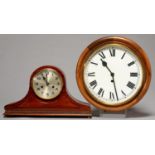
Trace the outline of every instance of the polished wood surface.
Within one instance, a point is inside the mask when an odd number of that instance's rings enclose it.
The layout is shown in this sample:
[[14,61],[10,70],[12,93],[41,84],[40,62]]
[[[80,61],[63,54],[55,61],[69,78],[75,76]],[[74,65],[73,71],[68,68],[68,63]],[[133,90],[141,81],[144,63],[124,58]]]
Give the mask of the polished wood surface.
[[[82,53],[77,64],[76,73],[76,77],[78,86],[82,95],[84,96],[87,101],[96,107],[103,110],[108,111],[121,111],[127,109],[128,109],[140,101],[147,91],[149,87],[151,79],[151,66],[148,58],[144,51],[138,44],[131,40],[123,37],[113,36],[111,37],[105,37],[95,41],[88,46]],[[141,88],[137,94],[133,99],[128,101],[121,105],[116,106],[112,106],[101,103],[100,102],[95,100],[88,92],[85,86],[84,79],[84,75],[83,77],[84,71],[84,65],[90,55],[97,49],[108,44],[118,44],[123,45],[132,50],[137,55],[141,62],[144,72],[144,78],[143,83]]]
[[[68,94],[66,88],[66,84],[64,74],[58,68],[51,66],[43,66],[34,71],[31,77],[30,81],[30,85],[28,93],[23,99],[15,103],[12,103],[5,106],[5,111],[4,115],[7,116],[47,116],[64,117],[62,116],[69,117],[91,117],[92,115],[92,113],[90,107],[74,99],[69,95]],[[34,92],[32,88],[32,84],[31,83],[32,79],[36,73],[45,68],[49,68],[54,69],[62,76],[64,85],[60,95],[53,99],[49,100],[44,100],[38,97]]]

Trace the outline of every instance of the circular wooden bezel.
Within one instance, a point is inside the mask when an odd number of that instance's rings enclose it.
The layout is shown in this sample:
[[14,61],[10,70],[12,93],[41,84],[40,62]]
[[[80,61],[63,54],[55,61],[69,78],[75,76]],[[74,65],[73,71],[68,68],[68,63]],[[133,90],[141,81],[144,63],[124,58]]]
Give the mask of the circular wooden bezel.
[[[123,37],[113,36],[111,37],[105,37],[95,41],[88,46],[82,53],[78,61],[76,69],[76,78],[79,89],[81,93],[87,101],[96,107],[103,110],[108,111],[121,111],[127,109],[131,107],[140,101],[147,91],[149,87],[151,80],[151,66],[148,58],[144,51],[138,44],[131,40]],[[95,98],[91,96],[86,87],[84,81],[84,75],[83,77],[84,71],[84,66],[89,57],[90,57],[95,50],[101,47],[108,45],[109,44],[116,44],[124,46],[134,52],[134,53],[139,59],[142,65],[144,77],[143,81],[142,86],[137,94],[131,100],[127,101],[123,104],[115,106],[109,105],[102,103],[101,103],[97,100],[93,99]]]

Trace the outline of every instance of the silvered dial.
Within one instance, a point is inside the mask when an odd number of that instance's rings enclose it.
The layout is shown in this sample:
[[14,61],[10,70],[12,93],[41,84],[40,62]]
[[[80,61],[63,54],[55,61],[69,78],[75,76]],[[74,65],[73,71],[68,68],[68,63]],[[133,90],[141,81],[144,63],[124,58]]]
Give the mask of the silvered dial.
[[34,91],[37,96],[43,99],[50,100],[48,99],[52,99],[58,96],[60,93],[63,87],[63,81],[61,76],[56,70],[52,69],[51,69],[47,68],[49,69],[44,69],[39,72],[33,77],[32,82],[32,86]]
[[90,95],[95,99],[101,103],[109,105],[118,105],[123,104],[127,101],[132,99],[137,93],[140,89],[142,85],[143,79],[143,69],[140,61],[136,55],[135,56],[134,52],[124,46],[123,46],[116,44],[109,44],[111,45],[104,46],[94,51],[87,60],[85,64],[84,71],[84,80],[85,86]]

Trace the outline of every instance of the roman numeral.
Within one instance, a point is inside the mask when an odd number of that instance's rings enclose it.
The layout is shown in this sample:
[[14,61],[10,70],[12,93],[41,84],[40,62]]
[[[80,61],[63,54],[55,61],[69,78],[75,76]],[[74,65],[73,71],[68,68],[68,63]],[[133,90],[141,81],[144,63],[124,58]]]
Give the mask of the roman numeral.
[[104,91],[101,87],[98,92],[98,95],[101,95],[102,98],[104,94]]
[[127,85],[130,89],[133,89],[135,86],[135,84],[129,81]]
[[130,66],[136,63],[134,62],[136,61],[133,61],[129,63],[128,66]]
[[100,57],[104,59],[106,58],[102,50],[99,54]]
[[111,56],[114,57],[116,52],[115,49],[116,48],[110,48],[109,51]]
[[97,81],[95,80],[91,82],[90,81],[90,85],[94,90],[97,85]]
[[110,92],[110,99],[112,100],[113,99],[114,101],[115,98],[114,93]]
[[137,77],[138,75],[139,74],[135,72],[131,72],[130,75],[132,77]]
[[121,58],[122,59],[125,57],[126,53],[125,51]]
[[126,94],[122,89],[121,91],[124,96],[126,96]]
[[91,77],[95,76],[95,72],[90,72],[92,73],[88,73],[88,76],[93,76]]
[[94,62],[89,62],[94,65],[98,65],[98,64]]

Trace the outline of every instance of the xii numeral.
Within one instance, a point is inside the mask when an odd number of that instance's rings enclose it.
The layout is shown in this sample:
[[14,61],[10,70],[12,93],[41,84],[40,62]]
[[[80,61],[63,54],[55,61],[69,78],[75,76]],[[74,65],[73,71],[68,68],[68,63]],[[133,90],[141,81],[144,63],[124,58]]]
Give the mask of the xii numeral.
[[114,57],[116,53],[116,52],[115,48],[110,48],[109,51],[111,56]]

